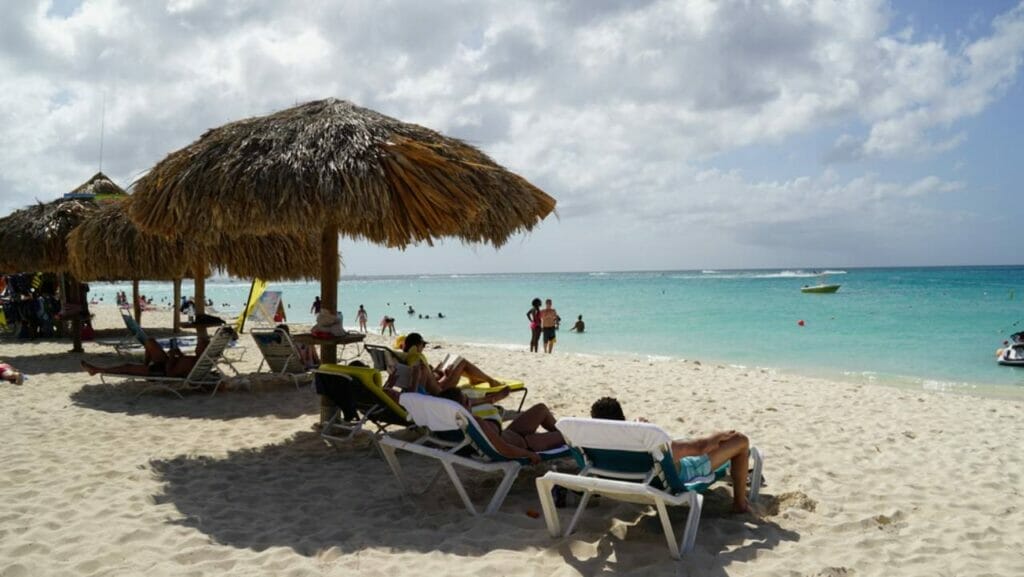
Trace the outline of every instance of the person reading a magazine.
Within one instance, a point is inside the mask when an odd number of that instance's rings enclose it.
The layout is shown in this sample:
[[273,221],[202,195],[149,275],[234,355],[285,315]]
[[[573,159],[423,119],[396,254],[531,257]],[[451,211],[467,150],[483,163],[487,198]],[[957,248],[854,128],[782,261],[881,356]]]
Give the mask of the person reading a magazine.
[[[405,364],[412,370],[411,381],[414,389],[422,389],[432,395],[439,395],[442,391],[457,387],[461,378],[465,375],[471,384],[487,383],[495,387],[504,387],[503,383],[485,373],[473,364],[460,356],[450,355],[436,367],[432,367],[423,352],[426,343],[419,333],[414,332],[406,336],[402,346],[405,356]],[[507,396],[508,392],[507,388],[501,393],[496,393],[502,397]],[[491,402],[498,399],[490,398]]]

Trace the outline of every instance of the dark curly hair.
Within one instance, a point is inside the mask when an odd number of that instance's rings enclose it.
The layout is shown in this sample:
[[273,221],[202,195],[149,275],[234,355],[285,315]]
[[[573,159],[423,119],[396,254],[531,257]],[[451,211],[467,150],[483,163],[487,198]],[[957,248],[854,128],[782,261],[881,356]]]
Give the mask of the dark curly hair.
[[617,420],[624,421],[626,420],[620,403],[614,397],[602,397],[593,403],[591,410],[591,418],[598,419]]

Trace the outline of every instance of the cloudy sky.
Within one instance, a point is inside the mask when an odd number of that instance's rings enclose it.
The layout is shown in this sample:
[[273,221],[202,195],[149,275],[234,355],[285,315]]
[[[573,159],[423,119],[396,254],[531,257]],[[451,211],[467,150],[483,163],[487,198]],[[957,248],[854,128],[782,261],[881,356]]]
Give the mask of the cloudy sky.
[[645,1],[579,0],[562,2],[189,0],[149,1],[7,0],[0,24],[0,213],[58,196],[90,177],[100,167],[100,127],[105,118],[102,170],[125,187],[166,154],[193,141],[207,128],[314,99],[334,96],[468,140],[558,199],[558,215],[500,250],[449,243],[399,252],[343,241],[345,274],[548,271],[979,264],[1020,264],[1024,209],[1024,86],[1020,79],[1024,44],[1024,2],[992,0],[984,2],[876,1]]

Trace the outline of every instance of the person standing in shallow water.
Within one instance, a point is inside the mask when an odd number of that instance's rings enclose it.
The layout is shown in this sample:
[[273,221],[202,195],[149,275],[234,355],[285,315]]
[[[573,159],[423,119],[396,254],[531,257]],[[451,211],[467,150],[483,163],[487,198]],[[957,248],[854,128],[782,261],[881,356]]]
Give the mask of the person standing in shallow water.
[[311,306],[310,312],[315,315],[320,313],[322,305],[320,296],[316,296]]
[[367,318],[368,316],[362,304],[360,304],[357,313],[356,317],[358,322],[360,332],[365,334],[367,331]]
[[538,352],[539,342],[541,334],[540,315],[541,300],[538,297],[532,300],[532,306],[525,315],[529,321],[531,333],[530,348],[530,352]]
[[551,353],[555,344],[557,327],[560,319],[555,308],[553,308],[551,299],[546,299],[544,308],[540,311],[540,318],[543,337],[544,349],[546,353]]

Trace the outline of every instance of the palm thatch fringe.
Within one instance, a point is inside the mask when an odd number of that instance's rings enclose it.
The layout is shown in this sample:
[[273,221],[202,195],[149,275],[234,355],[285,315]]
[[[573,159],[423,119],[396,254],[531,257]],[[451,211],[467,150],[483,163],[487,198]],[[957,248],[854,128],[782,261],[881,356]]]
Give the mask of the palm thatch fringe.
[[249,235],[233,238],[221,235],[214,245],[200,244],[193,236],[170,238],[142,233],[128,217],[127,207],[132,201],[130,196],[126,200],[106,203],[79,225],[69,236],[67,245],[71,269],[77,278],[84,280],[168,280],[193,276],[192,268],[195,262],[206,262],[211,269],[244,278],[258,277],[268,280],[294,280],[317,278],[320,262],[319,238],[316,234],[294,235]]
[[99,207],[92,200],[72,199],[59,199],[48,203],[40,203],[14,212],[0,220],[0,269],[7,273],[32,271],[39,272],[67,272],[69,265],[66,242],[71,231]]
[[210,243],[219,234],[235,235],[305,231],[312,227],[321,230],[336,226],[343,235],[396,247],[452,236],[471,242],[488,242],[500,247],[514,233],[532,228],[555,209],[555,200],[525,180],[509,172],[474,147],[415,124],[408,124],[339,99],[314,101],[263,117],[241,120],[206,132],[197,142],[170,154],[135,183],[135,199],[129,209],[131,217],[145,231],[171,236],[187,231]]

